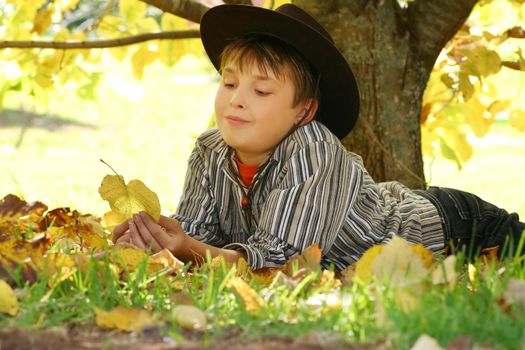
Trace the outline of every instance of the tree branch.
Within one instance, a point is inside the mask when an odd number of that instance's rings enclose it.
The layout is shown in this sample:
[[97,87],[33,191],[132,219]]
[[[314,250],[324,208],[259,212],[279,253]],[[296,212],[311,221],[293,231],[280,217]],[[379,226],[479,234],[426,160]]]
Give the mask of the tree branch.
[[519,63],[520,62],[508,61],[503,61],[502,60],[501,65],[513,70],[520,71],[525,71],[525,66]]
[[200,34],[199,30],[184,30],[180,31],[171,31],[152,33],[148,33],[131,36],[123,38],[103,40],[81,41],[66,41],[62,42],[44,41],[0,41],[0,49],[9,48],[41,48],[64,49],[82,49],[105,48],[117,47],[129,45],[151,40],[169,40],[178,39],[199,38]]
[[209,8],[209,7],[196,0],[140,0],[150,5],[177,16],[194,22],[199,23],[202,16]]
[[506,33],[510,39],[511,38],[524,39],[525,37],[525,29],[521,27],[517,26],[514,26],[516,27],[511,28],[506,31]]
[[418,0],[411,3],[407,10],[409,19],[407,25],[411,35],[411,45],[416,51],[420,59],[429,60],[433,63],[441,50],[445,45],[454,35],[465,21],[474,6],[479,0]]

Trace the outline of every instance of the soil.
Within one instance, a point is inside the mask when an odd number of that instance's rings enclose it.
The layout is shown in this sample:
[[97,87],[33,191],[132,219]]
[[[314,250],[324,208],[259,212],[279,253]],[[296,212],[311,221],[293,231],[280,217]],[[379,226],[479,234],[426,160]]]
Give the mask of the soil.
[[200,340],[186,340],[178,342],[170,338],[162,337],[158,329],[145,330],[139,334],[103,330],[97,327],[79,326],[66,329],[35,330],[29,329],[6,329],[0,330],[0,350],[49,350],[53,349],[70,350],[104,349],[127,350],[196,350],[200,349],[219,350],[330,350],[360,350],[383,349],[387,348],[385,344],[363,344],[351,345],[343,343],[339,338],[318,334],[309,334],[296,339],[288,337],[269,337],[256,340],[240,339],[233,334],[227,335],[207,347],[202,341],[202,335],[189,334],[185,339],[200,338]]

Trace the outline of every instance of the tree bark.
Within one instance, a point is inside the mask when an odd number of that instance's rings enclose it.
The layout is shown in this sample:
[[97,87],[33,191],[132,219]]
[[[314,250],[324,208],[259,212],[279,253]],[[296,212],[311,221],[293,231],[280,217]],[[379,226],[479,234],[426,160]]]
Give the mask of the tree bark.
[[398,180],[411,188],[425,188],[421,148],[420,115],[423,93],[434,63],[441,49],[462,24],[477,0],[416,0],[407,8],[401,8],[395,0],[296,0],[292,1],[313,15],[332,35],[336,45],[346,57],[357,79],[361,97],[361,107],[359,120],[353,131],[342,142],[349,150],[362,156],[366,168],[376,181]]
[[210,8],[199,1],[195,0],[140,0],[150,5],[158,8],[164,11],[175,15],[179,17],[187,19],[196,23],[200,23],[201,16]]

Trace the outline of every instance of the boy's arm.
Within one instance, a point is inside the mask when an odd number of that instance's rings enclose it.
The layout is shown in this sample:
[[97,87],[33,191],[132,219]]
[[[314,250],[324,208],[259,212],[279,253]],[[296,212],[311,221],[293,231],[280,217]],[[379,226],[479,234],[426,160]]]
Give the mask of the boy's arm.
[[163,216],[159,220],[158,224],[154,222],[148,214],[141,212],[133,217],[129,224],[130,238],[131,243],[142,249],[146,249],[151,248],[154,253],[165,248],[169,250],[178,258],[184,262],[191,261],[195,263],[202,262],[206,255],[208,250],[212,257],[222,255],[227,262],[235,263],[240,257],[247,259],[246,253],[242,251],[238,251],[220,248],[198,241],[186,234],[177,220]]

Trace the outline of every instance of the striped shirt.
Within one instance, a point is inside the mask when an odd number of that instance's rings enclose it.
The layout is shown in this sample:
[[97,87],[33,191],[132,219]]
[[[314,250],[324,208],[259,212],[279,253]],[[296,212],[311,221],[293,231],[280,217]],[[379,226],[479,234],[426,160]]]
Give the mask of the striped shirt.
[[[247,254],[249,265],[254,269],[264,267],[278,267],[313,244],[318,244],[323,253],[322,266],[326,268],[333,264],[336,270],[341,270],[358,260],[369,247],[389,241],[394,235],[398,235],[413,243],[421,243],[436,253],[445,247],[440,217],[434,205],[424,198],[397,182],[375,183],[364,167],[360,157],[346,150],[335,136],[322,124],[314,121],[297,129],[277,146],[267,161],[259,167],[251,186],[247,188],[240,180],[232,149],[226,145],[216,129],[209,130],[200,136],[189,159],[183,194],[175,217],[189,235],[198,240],[214,246],[237,250],[244,250]],[[242,197],[248,197],[249,203],[245,209],[242,205]]]

